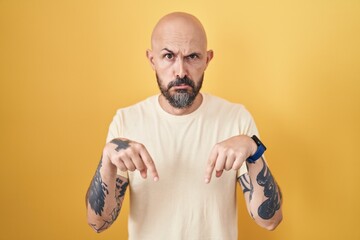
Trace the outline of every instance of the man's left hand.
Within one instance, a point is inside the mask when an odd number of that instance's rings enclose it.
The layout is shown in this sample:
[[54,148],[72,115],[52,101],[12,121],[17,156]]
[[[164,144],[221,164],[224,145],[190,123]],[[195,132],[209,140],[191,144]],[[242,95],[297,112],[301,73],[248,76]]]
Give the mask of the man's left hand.
[[216,177],[220,177],[224,170],[228,171],[232,169],[238,171],[245,160],[256,152],[257,146],[253,139],[251,137],[244,135],[238,135],[230,138],[215,145],[212,150],[209,158],[205,175],[205,182],[208,183],[211,181],[212,174],[214,169],[216,170]]

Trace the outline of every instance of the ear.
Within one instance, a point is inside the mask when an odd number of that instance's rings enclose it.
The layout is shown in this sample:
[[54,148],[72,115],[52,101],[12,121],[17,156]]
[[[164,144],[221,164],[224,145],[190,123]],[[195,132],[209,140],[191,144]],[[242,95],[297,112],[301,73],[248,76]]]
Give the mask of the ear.
[[212,59],[214,55],[214,54],[213,50],[209,50],[207,51],[206,64],[206,69],[209,63]]
[[148,59],[151,66],[154,71],[155,69],[154,58],[152,50],[148,49],[146,51],[146,56]]

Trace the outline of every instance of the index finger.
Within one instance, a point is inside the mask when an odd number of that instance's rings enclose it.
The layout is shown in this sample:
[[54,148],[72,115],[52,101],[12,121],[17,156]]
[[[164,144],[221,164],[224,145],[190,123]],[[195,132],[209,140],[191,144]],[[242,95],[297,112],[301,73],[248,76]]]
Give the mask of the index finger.
[[209,159],[206,170],[205,177],[205,183],[209,183],[211,180],[212,174],[216,164],[216,160],[218,155],[218,151],[214,148],[211,153]]
[[159,177],[155,164],[150,155],[146,149],[147,148],[142,148],[140,151],[140,155],[146,166],[148,170],[149,169],[154,181],[158,181],[159,179]]

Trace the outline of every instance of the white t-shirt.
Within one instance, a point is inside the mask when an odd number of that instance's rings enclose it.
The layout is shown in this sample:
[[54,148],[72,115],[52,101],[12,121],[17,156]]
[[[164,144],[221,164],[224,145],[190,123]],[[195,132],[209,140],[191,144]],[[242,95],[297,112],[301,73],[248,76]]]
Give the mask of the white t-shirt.
[[153,96],[132,106],[118,110],[110,126],[107,142],[115,138],[122,137],[144,144],[155,163],[159,176],[159,182],[154,182],[150,176],[147,180],[142,179],[138,171],[132,172],[122,172],[118,170],[119,174],[129,178],[130,196],[129,239],[134,240],[226,240],[237,240],[236,178],[247,171],[245,163],[238,172],[226,170],[220,178],[213,177],[209,184],[205,184],[204,179],[206,167],[211,150],[215,144],[236,135],[258,135],[258,131],[250,114],[242,105],[234,104],[220,98],[203,93],[203,102],[197,110],[187,115],[179,116],[171,115],[163,110],[158,101],[158,96]]

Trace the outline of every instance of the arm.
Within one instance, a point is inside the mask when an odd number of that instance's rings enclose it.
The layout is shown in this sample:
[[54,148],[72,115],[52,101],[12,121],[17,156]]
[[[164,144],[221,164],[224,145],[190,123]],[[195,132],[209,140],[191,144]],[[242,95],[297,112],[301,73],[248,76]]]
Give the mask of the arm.
[[261,226],[269,230],[274,230],[281,221],[282,219],[282,211],[281,207],[282,203],[282,197],[280,189],[273,177],[270,170],[262,157],[254,163],[246,163],[248,168],[248,172],[242,175],[237,179],[243,191],[248,211],[252,218]]
[[128,184],[128,179],[116,174],[117,168],[110,165],[108,159],[106,159],[102,156],[100,162],[86,195],[86,201],[88,224],[98,233],[99,233],[109,228],[116,219],[120,211],[125,194]]
[[[248,169],[248,173],[244,174],[238,178],[238,180],[243,190],[245,197],[249,213],[259,225],[269,230],[273,230],[282,221],[281,195],[279,188],[263,158],[259,158],[256,162],[251,164],[246,162]],[[245,135],[240,135],[228,139],[215,145],[210,156],[205,176],[205,182],[210,183],[214,168],[216,171],[216,177],[221,177],[224,170],[228,171],[232,169],[238,171],[246,159],[251,156],[256,152],[257,146],[251,138]]]
[[147,169],[149,169],[156,182],[158,179],[158,174],[151,158],[144,146],[141,144],[124,139],[113,139],[110,143],[106,144],[98,167],[86,195],[87,218],[90,226],[98,233],[103,231],[110,227],[117,217],[121,209],[122,204],[128,184],[128,179],[117,174],[117,170],[118,168],[123,171],[133,171],[138,170],[143,178],[147,178]]

